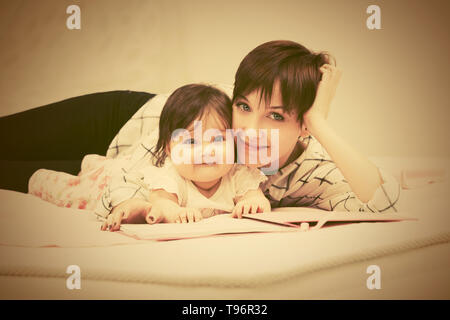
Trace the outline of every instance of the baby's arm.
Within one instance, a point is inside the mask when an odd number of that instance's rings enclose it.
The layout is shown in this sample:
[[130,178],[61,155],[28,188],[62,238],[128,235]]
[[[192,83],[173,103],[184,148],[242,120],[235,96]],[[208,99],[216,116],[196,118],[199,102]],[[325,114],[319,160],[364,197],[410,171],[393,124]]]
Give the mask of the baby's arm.
[[140,199],[129,199],[122,202],[118,205],[112,209],[105,222],[101,225],[101,230],[118,231],[120,228],[121,223],[146,223],[146,218],[152,208],[152,204],[150,202]]
[[146,223],[150,224],[161,223],[180,223],[195,222],[202,219],[200,211],[193,208],[184,208],[179,206],[177,196],[162,189],[152,190],[149,197],[149,201],[138,199],[132,199],[126,200],[114,207],[107,219],[102,225],[101,230],[119,231],[121,223]]
[[260,188],[256,188],[258,189],[248,191],[241,196],[235,199],[236,204],[232,212],[232,218],[242,218],[242,215],[248,213],[252,214],[253,213],[270,212],[271,210],[270,202],[266,198]]

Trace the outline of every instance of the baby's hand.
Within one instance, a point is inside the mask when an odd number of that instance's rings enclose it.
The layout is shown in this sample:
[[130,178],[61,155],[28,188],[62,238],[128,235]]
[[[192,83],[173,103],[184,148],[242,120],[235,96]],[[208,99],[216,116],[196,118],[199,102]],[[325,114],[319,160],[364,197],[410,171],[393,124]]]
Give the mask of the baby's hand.
[[250,214],[266,212],[270,212],[271,210],[270,202],[266,198],[262,196],[252,197],[247,199],[245,198],[239,201],[235,206],[232,212],[231,216],[234,218],[242,218],[242,214]]
[[202,215],[199,209],[192,208],[188,208],[179,206],[175,201],[167,199],[154,197],[152,202],[153,206],[149,215],[150,216],[156,215],[162,217],[161,222],[170,223],[181,223],[196,222],[202,220]]
[[176,216],[174,222],[179,223],[197,222],[203,219],[200,209],[183,207],[179,210],[177,218]]
[[153,219],[157,220],[157,216],[156,218],[149,214],[152,210],[152,204],[146,201],[139,199],[129,199],[119,204],[118,206],[114,207],[107,219],[108,220],[101,225],[101,230],[118,231],[122,222],[125,223],[154,223],[158,221],[150,221]]

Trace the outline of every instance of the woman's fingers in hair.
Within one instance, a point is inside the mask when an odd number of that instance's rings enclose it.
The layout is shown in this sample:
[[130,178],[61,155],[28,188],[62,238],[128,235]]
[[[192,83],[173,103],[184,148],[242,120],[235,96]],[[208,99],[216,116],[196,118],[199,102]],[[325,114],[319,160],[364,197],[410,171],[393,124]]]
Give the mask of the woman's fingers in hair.
[[333,66],[332,66],[328,64],[325,64],[323,65],[318,69],[324,73],[325,72],[333,70]]
[[322,69],[329,70],[333,70],[337,69],[336,66],[329,64],[324,64],[319,68]]
[[322,74],[322,76],[321,80],[328,83],[338,83],[342,74],[342,71],[334,66],[326,64],[321,67],[320,70]]
[[319,68],[322,73],[323,77],[332,76],[336,74],[338,70],[336,67],[328,64],[325,64]]
[[331,77],[331,70],[329,68],[321,67],[320,70],[322,74],[321,80],[324,81],[326,81],[330,79]]
[[320,71],[322,72],[323,76],[323,77],[327,77],[329,75],[333,77],[337,76],[340,77],[342,73],[342,70],[338,69],[336,66],[328,64],[325,64],[320,67]]

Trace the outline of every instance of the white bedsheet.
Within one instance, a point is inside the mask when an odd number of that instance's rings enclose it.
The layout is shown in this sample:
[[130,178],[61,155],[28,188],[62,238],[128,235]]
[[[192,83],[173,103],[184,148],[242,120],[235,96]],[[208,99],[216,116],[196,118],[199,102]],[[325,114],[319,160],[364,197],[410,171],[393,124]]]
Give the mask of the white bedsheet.
[[[59,208],[32,196],[0,189],[0,298],[41,298],[79,298],[224,299],[233,298],[241,299],[356,298],[360,297],[389,298],[450,298],[450,250],[449,183],[445,182],[405,191],[400,199],[400,213],[420,220],[388,223],[363,223],[331,227],[309,232],[234,235],[164,242],[140,241],[114,233],[100,232],[100,223],[83,210]],[[365,267],[378,262],[382,271],[391,276],[384,278],[383,289],[376,293],[365,288]],[[74,264],[80,266],[85,289],[75,293],[65,289],[66,267]]]

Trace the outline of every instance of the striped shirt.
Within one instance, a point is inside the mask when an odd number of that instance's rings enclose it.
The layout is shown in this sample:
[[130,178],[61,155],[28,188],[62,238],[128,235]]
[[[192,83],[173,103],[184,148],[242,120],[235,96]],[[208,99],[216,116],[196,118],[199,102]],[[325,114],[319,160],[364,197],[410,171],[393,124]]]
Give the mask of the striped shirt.
[[294,161],[283,168],[269,178],[262,186],[265,195],[271,203],[272,207],[310,207],[333,211],[386,212],[397,212],[396,206],[400,193],[400,185],[394,177],[383,169],[379,169],[383,182],[375,192],[371,200],[366,203],[359,200],[352,190],[339,169],[319,142],[314,137],[310,136],[300,141],[305,149],[301,155]]

